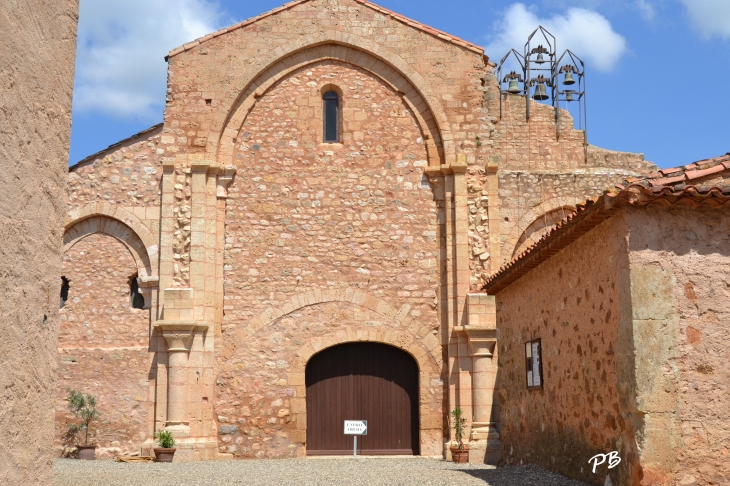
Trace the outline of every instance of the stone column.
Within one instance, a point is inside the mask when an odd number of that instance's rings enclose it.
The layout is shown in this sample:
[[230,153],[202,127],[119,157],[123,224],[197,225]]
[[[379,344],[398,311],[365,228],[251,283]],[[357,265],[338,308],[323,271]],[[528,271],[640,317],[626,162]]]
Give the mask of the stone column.
[[496,310],[493,297],[485,294],[469,294],[466,299],[467,325],[460,329],[466,335],[469,355],[472,361],[472,381],[471,385],[473,411],[470,438],[470,462],[496,464],[500,457],[501,444],[499,440],[498,424],[499,418],[499,404],[495,402],[495,396],[497,369],[496,356],[497,349]]
[[207,324],[193,320],[193,289],[185,288],[170,288],[165,290],[164,307],[162,313],[162,319],[155,322],[154,327],[164,338],[167,349],[167,391],[166,395],[167,415],[165,421],[165,429],[172,431],[175,437],[184,438],[191,436],[189,403],[191,399],[188,395],[190,384],[189,372],[191,365],[189,358],[192,342],[196,331],[205,331]]
[[493,417],[493,399],[496,381],[496,363],[493,363],[493,355],[496,344],[496,330],[476,329],[467,326],[465,330],[468,336],[470,353],[473,361],[472,389],[473,393],[473,418],[471,440],[481,440],[488,439],[487,435],[496,433],[496,426]]
[[189,348],[195,325],[192,321],[167,322],[159,321],[157,327],[161,329],[164,338],[167,344],[168,360],[168,385],[166,430],[171,430],[176,437],[188,437],[190,433],[189,421],[187,415],[188,361]]

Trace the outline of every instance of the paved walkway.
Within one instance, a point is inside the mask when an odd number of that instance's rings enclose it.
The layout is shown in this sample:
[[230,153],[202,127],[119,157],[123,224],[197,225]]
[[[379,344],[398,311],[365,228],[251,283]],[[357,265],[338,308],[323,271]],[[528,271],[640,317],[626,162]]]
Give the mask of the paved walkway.
[[247,460],[162,464],[155,463],[127,464],[110,461],[84,461],[69,459],[54,460],[55,486],[85,486],[89,485],[120,486],[133,486],[264,485],[268,486],[291,485],[303,486],[314,485],[387,485],[423,486],[432,485],[529,486],[583,486],[583,483],[572,481],[532,465],[497,469],[481,465],[459,465],[440,460],[423,458],[393,459],[368,458],[358,459],[343,459]]

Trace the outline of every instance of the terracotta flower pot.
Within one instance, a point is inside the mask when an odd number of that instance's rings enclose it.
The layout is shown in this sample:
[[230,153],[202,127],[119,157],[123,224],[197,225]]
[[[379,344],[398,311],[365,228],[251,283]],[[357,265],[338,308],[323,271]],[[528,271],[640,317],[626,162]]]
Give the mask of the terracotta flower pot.
[[154,462],[169,463],[173,462],[173,457],[177,448],[153,448],[156,457]]
[[82,446],[77,446],[78,455],[78,459],[83,460],[95,460],[95,453],[96,445],[86,445]]
[[452,457],[453,462],[458,463],[468,463],[469,451],[469,446],[463,446],[463,449],[459,449],[458,446],[451,446],[450,450]]

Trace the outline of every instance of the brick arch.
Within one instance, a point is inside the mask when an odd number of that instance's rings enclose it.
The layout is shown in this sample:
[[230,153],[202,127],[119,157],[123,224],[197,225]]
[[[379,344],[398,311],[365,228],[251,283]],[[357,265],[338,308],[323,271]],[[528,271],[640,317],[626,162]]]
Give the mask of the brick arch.
[[92,205],[68,213],[64,234],[64,252],[68,251],[79,241],[90,234],[103,233],[113,237],[122,243],[131,253],[137,266],[139,277],[152,277],[158,275],[158,264],[157,257],[158,249],[156,241],[151,233],[136,216],[129,212],[120,208],[106,208],[103,204]]
[[399,327],[403,328],[403,332],[396,330],[369,331],[377,334],[364,336],[361,329],[349,337],[358,336],[356,340],[369,340],[391,344],[407,351],[417,359],[420,368],[429,354],[430,361],[437,369],[441,369],[441,352],[438,339],[430,333],[423,338],[411,337],[406,348],[403,340],[405,336],[414,336],[407,330],[413,318],[408,315],[411,307],[407,303],[398,308],[393,307],[384,300],[355,289],[348,288],[338,290],[316,290],[298,294],[282,305],[277,307],[271,307],[249,321],[247,332],[251,335],[277,320],[301,308],[329,302],[342,302],[362,306],[392,321]]
[[552,198],[532,208],[521,217],[511,230],[506,243],[506,248],[514,248],[510,258],[511,259],[515,257],[530,245],[524,245],[526,238],[523,237],[528,229],[546,215],[564,208],[566,209],[566,216],[568,208],[575,210],[576,205],[584,201],[577,197],[572,197],[564,197]]
[[241,110],[252,95],[257,93],[262,84],[257,84],[259,79],[264,80],[275,78],[303,61],[298,56],[307,56],[307,51],[317,48],[327,51],[327,58],[343,60],[372,71],[380,77],[385,79],[397,90],[403,93],[414,113],[421,113],[426,124],[421,126],[425,131],[431,122],[443,145],[443,161],[433,160],[432,165],[444,163],[448,164],[456,161],[456,149],[447,117],[440,102],[422,76],[398,55],[387,50],[372,40],[350,33],[332,30],[326,30],[314,35],[314,39],[310,41],[304,37],[278,47],[261,58],[247,73],[237,80],[233,90],[227,95],[214,119],[209,134],[206,152],[212,157],[218,156],[220,160],[232,156],[234,140],[238,132],[231,129],[231,122],[244,118],[247,110]]

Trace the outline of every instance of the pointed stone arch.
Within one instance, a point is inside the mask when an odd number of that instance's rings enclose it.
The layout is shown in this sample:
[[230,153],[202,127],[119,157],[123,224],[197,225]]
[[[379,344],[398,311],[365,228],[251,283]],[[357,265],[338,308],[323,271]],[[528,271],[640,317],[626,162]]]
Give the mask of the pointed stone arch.
[[449,164],[456,162],[456,149],[447,116],[439,100],[431,91],[427,82],[414,68],[399,56],[369,39],[341,31],[325,30],[279,46],[261,58],[235,83],[234,87],[223,100],[222,105],[212,122],[205,151],[211,156],[227,163],[233,152],[237,123],[241,123],[256,100],[248,100],[262,94],[265,89],[292,69],[300,68],[314,49],[325,59],[335,59],[354,64],[370,71],[387,82],[402,95],[414,112],[422,115],[423,131],[433,129],[442,145],[441,151],[443,156],[431,161],[431,165]]

